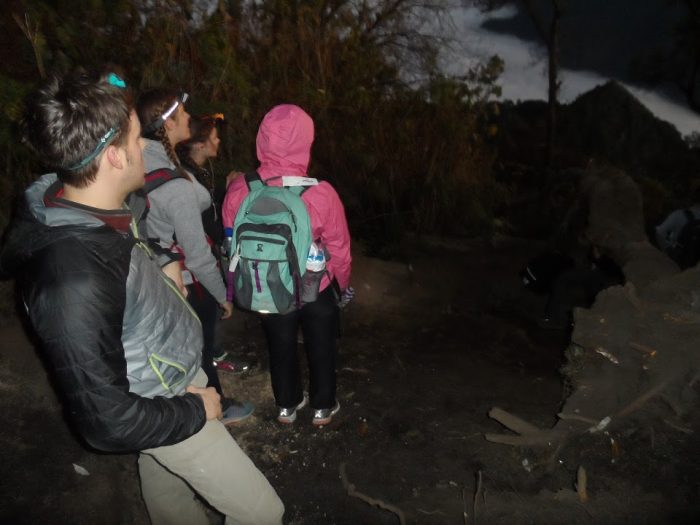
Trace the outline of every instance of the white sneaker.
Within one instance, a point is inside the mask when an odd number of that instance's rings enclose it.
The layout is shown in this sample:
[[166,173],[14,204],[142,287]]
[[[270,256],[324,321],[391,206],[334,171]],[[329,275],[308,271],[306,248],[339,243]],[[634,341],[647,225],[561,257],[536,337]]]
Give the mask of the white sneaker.
[[296,407],[288,408],[279,408],[278,416],[277,418],[278,422],[285,424],[289,424],[293,423],[296,419],[296,411],[306,406],[308,402],[308,395],[304,391],[302,400]]
[[315,409],[312,423],[317,426],[325,425],[330,423],[334,415],[337,414],[340,409],[340,404],[336,401],[335,407],[327,409]]

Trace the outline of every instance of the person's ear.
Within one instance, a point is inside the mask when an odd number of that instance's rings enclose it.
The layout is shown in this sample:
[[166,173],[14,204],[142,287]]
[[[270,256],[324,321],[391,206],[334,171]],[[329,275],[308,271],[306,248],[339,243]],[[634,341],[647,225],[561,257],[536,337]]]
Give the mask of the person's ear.
[[166,131],[171,131],[176,127],[176,123],[172,117],[169,117],[165,120],[164,125]]
[[107,159],[111,166],[117,169],[123,169],[123,161],[120,155],[120,148],[113,145],[108,145],[105,151],[104,155]]

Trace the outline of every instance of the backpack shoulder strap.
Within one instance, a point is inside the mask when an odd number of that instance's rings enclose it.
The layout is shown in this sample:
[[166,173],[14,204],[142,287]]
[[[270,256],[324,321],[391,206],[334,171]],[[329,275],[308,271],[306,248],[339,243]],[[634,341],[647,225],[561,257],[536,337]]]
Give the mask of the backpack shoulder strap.
[[186,177],[179,172],[169,168],[160,168],[147,173],[145,177],[146,182],[143,189],[147,194],[166,183],[177,178],[184,178]]
[[285,186],[286,190],[287,189],[299,197],[301,197],[303,193],[304,193],[312,186]]
[[247,188],[249,192],[259,188],[266,185],[265,183],[257,172],[258,171],[249,172],[244,175]]

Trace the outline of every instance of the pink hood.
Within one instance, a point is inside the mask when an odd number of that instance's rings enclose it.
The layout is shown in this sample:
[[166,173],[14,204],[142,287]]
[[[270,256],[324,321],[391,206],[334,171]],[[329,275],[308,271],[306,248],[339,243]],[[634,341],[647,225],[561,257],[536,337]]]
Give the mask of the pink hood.
[[266,114],[260,125],[256,140],[257,157],[260,162],[258,172],[263,179],[277,176],[290,175],[306,176],[310,160],[311,147],[314,139],[314,122],[306,112],[296,105],[284,104],[275,107]]
[[[299,107],[294,105],[284,104],[275,107],[266,114],[260,126],[257,136],[257,155],[260,162],[258,173],[264,181],[285,175],[306,176],[310,160],[310,152],[314,137],[314,123],[310,116]],[[335,189],[328,182],[322,181],[317,185],[310,188],[301,196],[306,205],[311,222],[313,238],[321,240],[331,256],[326,269],[335,277],[343,290],[349,285],[351,269],[350,237],[343,205]],[[243,176],[239,176],[229,184],[223,206],[222,214],[225,228],[232,227],[237,211],[249,192]],[[325,289],[331,281],[325,276],[321,284],[321,289]],[[281,185],[281,178],[268,182],[272,185]],[[229,286],[229,298],[232,291]]]

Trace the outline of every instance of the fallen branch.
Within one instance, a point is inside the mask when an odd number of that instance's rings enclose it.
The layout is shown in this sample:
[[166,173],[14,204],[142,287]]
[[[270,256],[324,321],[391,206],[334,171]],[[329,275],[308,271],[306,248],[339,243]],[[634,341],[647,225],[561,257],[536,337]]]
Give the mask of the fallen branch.
[[494,443],[504,444],[514,446],[550,446],[553,442],[557,441],[562,437],[563,433],[559,431],[547,430],[549,431],[544,431],[516,436],[508,434],[498,434],[488,433],[484,435],[485,439]]
[[439,510],[434,510],[430,511],[419,508],[416,509],[416,511],[426,515],[444,515],[444,512],[443,512]]
[[474,525],[476,525],[477,521],[477,515],[478,501],[481,499],[483,503],[483,493],[482,474],[481,470],[477,470],[477,483],[473,503]]
[[587,476],[585,468],[581,464],[577,471],[577,480],[576,487],[578,496],[581,503],[586,503],[589,498],[587,491]]
[[692,429],[678,425],[672,422],[667,419],[662,420],[670,427],[685,434],[690,435],[694,433]]
[[466,488],[462,488],[463,509],[463,517],[464,525],[468,525],[469,515],[467,509],[467,508]]
[[578,421],[583,422],[589,424],[598,424],[599,420],[575,414],[570,414],[561,412],[557,414],[557,418],[567,421]]
[[640,396],[618,412],[615,418],[622,418],[641,408],[645,403],[654,397],[666,388],[672,379],[669,378],[662,381]]
[[509,429],[519,434],[529,434],[542,432],[542,429],[523,420],[497,407],[493,407],[489,412],[489,417],[497,421]]
[[634,342],[630,342],[629,345],[631,348],[647,355],[653,357],[657,354],[657,350],[645,345],[638,343]]
[[405,525],[406,521],[404,513],[397,507],[393,505],[366,495],[355,490],[355,485],[350,483],[346,474],[346,464],[342,462],[339,468],[342,483],[348,495],[359,499],[372,506],[375,506],[393,513],[397,516],[401,525]]

